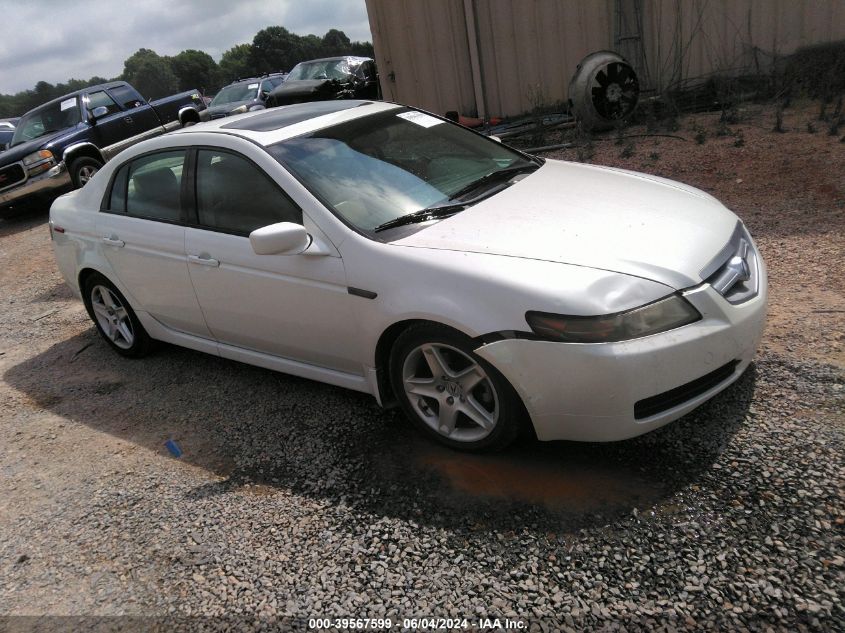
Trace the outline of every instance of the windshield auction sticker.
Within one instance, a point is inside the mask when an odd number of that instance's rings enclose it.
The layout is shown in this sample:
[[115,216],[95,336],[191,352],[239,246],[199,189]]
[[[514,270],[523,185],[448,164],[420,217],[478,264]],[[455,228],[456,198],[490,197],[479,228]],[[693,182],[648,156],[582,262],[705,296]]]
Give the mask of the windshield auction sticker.
[[410,111],[396,115],[400,118],[402,118],[422,127],[427,128],[443,123],[443,121],[427,114],[415,111]]
[[60,103],[60,111],[64,111],[74,107],[76,104],[76,97],[70,98],[65,100]]

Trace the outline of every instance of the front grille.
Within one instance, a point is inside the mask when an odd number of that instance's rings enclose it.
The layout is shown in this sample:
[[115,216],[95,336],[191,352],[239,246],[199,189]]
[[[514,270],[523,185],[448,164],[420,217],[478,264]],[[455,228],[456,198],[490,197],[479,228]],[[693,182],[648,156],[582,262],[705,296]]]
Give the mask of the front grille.
[[680,386],[660,394],[638,401],[634,408],[635,419],[643,419],[673,408],[682,404],[706,392],[732,376],[739,361],[733,360],[719,368],[699,378]]
[[26,175],[22,165],[19,162],[5,167],[0,168],[0,190],[3,190],[21,183],[26,180]]

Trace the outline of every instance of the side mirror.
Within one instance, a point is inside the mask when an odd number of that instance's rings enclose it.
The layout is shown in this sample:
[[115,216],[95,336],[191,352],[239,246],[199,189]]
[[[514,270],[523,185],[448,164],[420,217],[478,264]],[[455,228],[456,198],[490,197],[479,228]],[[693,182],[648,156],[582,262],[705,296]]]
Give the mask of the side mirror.
[[259,255],[295,255],[303,252],[311,245],[311,237],[302,225],[289,222],[281,222],[256,229],[250,233],[249,239],[254,252]]
[[102,118],[108,114],[108,108],[104,106],[100,106],[95,108],[91,112],[91,118],[90,116],[92,122],[96,121],[98,118]]

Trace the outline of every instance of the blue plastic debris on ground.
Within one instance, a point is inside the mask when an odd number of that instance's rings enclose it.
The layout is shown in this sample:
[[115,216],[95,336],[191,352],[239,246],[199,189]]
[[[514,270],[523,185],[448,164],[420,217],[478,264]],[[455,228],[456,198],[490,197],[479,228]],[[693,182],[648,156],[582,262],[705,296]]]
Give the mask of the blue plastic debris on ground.
[[169,439],[165,444],[166,447],[171,454],[176,458],[181,457],[183,453],[181,449],[175,440]]

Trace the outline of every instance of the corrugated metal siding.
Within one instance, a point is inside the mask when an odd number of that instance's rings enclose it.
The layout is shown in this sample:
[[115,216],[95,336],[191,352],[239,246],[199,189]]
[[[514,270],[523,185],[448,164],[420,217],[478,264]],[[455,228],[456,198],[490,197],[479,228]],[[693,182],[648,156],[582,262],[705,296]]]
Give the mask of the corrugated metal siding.
[[690,82],[715,73],[737,73],[767,70],[776,56],[783,56],[809,44],[845,39],[845,2],[837,0],[648,0],[643,3],[645,18],[644,43],[655,87],[663,89]]
[[578,62],[590,52],[610,48],[612,44],[612,0],[592,2],[573,0],[550,2],[542,0],[525,0],[518,2],[503,2],[499,0],[476,0],[474,3],[478,27],[480,53],[487,113],[492,116],[530,111],[539,99],[548,104],[566,100],[569,82]]
[[475,103],[463,6],[460,0],[429,0],[422,2],[411,0],[367,0],[368,11],[384,99],[410,104],[435,112],[443,113],[447,110],[469,111],[475,109]]
[[[442,113],[453,109],[469,115],[486,108],[488,116],[513,116],[529,111],[539,99],[548,105],[568,99],[568,84],[580,60],[592,51],[615,48],[616,0],[366,0],[384,97]],[[718,72],[745,72],[768,68],[776,54],[782,56],[808,44],[845,39],[845,0],[639,0],[643,18],[643,43],[650,86],[659,90]],[[468,35],[467,15],[474,19],[481,72],[474,85],[470,50],[475,44]],[[485,103],[476,101],[476,86]],[[629,6],[636,0],[620,0]]]

